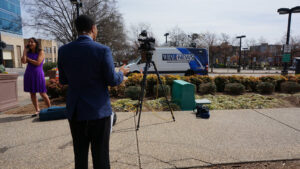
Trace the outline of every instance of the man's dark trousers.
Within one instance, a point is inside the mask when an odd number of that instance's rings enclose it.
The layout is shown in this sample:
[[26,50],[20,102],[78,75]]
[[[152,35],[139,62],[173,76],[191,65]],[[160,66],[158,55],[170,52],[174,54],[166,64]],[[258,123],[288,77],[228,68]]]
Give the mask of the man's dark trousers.
[[94,169],[110,169],[109,154],[109,141],[111,126],[111,116],[96,120],[82,121],[77,121],[76,114],[69,122],[70,127],[73,140],[73,145],[75,157],[75,169],[88,169],[88,158],[89,146],[91,143],[91,149]]

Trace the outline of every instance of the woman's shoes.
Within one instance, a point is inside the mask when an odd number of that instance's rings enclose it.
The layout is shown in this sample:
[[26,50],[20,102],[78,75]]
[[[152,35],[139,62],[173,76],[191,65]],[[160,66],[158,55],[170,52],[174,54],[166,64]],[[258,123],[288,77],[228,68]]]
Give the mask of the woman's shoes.
[[31,117],[36,117],[39,113],[39,111],[35,112],[37,113],[31,115]]

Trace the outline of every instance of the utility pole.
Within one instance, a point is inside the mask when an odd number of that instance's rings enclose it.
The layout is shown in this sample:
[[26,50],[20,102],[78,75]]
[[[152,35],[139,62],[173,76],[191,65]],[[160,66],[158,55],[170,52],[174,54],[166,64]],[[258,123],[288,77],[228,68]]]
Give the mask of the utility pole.
[[237,36],[236,38],[240,39],[239,55],[238,66],[237,72],[240,73],[241,69],[241,54],[242,42],[242,38],[245,38],[247,36],[243,35],[241,36]]

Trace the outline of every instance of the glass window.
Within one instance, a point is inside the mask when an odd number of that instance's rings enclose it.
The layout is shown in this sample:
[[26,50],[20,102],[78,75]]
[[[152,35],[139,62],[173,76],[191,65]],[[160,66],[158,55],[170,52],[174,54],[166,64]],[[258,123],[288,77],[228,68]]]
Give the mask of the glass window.
[[7,32],[18,34],[22,35],[22,24],[20,8],[20,0],[0,0],[0,9],[2,9],[0,12],[0,19],[1,23],[0,26],[0,30]]

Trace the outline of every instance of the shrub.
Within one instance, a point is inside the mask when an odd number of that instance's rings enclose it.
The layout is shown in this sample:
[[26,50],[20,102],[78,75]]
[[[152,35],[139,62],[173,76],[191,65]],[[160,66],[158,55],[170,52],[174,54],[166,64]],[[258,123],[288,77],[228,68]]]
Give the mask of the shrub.
[[204,84],[205,83],[213,82],[213,78],[207,75],[197,75],[199,79],[200,78]]
[[276,91],[280,91],[281,89],[280,90],[281,86],[281,83],[286,82],[288,80],[285,76],[279,75],[280,76],[275,76],[276,81],[275,90]]
[[[167,102],[165,98],[166,97],[163,97],[159,98],[155,100],[147,100],[146,102],[146,106],[150,109],[152,110],[150,111],[168,111],[170,110]],[[181,110],[179,106],[176,104],[172,102],[169,102],[170,106],[173,111],[176,111]]]
[[135,100],[139,99],[139,96],[141,91],[141,87],[139,86],[130,86],[126,88],[124,94],[126,95],[124,96],[132,99]]
[[198,78],[201,76],[199,75],[194,75],[189,77],[190,83],[195,84],[193,85],[198,86],[202,83],[203,83],[202,79]]
[[199,92],[202,94],[214,94],[216,91],[216,85],[213,83],[203,83],[205,84],[200,84],[199,88]]
[[192,75],[194,76],[189,76],[189,79],[190,83],[194,84],[196,88],[196,91],[199,91],[199,85],[203,83],[202,79],[198,78],[201,76],[199,75]]
[[164,78],[165,76],[166,83],[167,85],[172,86],[174,80],[180,80],[180,76],[178,75],[165,75]]
[[128,99],[119,99],[111,103],[113,110],[113,111],[118,112],[118,111],[125,112],[135,112],[136,110],[137,104],[138,106],[138,102],[137,100],[133,100],[126,98]]
[[275,76],[263,76],[259,78],[260,80],[260,81],[264,82],[268,82],[273,83],[274,87],[275,85],[275,89],[276,91],[280,91],[281,82],[282,83],[288,80],[285,76],[279,75],[279,76],[277,75]]
[[57,63],[47,62],[48,63],[44,63],[43,66],[43,70],[45,73],[49,70],[50,70],[55,67],[57,67]]
[[283,82],[281,85],[281,91],[287,93],[294,94],[292,93],[300,92],[300,84],[299,84],[295,82],[291,82],[287,81],[288,82]]
[[225,83],[226,84],[229,82],[227,76],[216,76],[214,79],[215,84],[217,88],[218,93],[219,92],[223,92],[225,87]]
[[276,84],[276,77],[274,76],[263,76],[259,77],[260,81],[265,82],[269,82],[274,84],[275,86]]
[[66,85],[61,85],[58,80],[54,79],[49,79],[51,80],[47,80],[46,84],[47,94],[48,94],[50,98],[56,98],[60,96],[64,98],[66,98],[68,86]]
[[256,86],[258,92],[261,94],[272,94],[274,92],[275,88],[275,87],[272,83],[268,82],[260,82],[259,84],[258,82],[257,88]]
[[297,82],[298,80],[296,76],[292,75],[288,75],[284,77],[288,80],[287,81],[293,82]]
[[225,87],[224,91],[229,94],[238,95],[243,94],[245,91],[245,86],[240,83],[229,83],[225,85]]
[[[150,74],[147,76],[146,83],[146,92],[148,96],[152,96],[154,95],[153,91],[153,87],[156,85],[159,85],[159,81],[156,74]],[[160,76],[162,83],[165,84],[166,80],[165,81],[165,77],[161,76]]]
[[298,84],[300,84],[300,74],[296,75],[295,74],[296,81],[297,79]]
[[[163,89],[161,86],[162,85],[154,85],[153,89],[153,93],[155,97],[163,97],[165,96],[164,93],[165,90],[167,96],[171,95],[170,94],[170,87],[167,85],[163,85]],[[164,87],[164,91],[163,90]],[[160,87],[157,87],[158,86]]]
[[109,87],[109,92],[112,97],[123,97],[124,95],[125,90],[126,86],[125,87],[125,82],[122,82],[120,85],[112,87]]
[[251,92],[255,92],[256,91],[256,87],[260,81],[258,77],[254,77],[250,76],[251,77],[244,78],[244,80],[242,84],[244,85],[246,90]]
[[143,74],[139,73],[134,73],[132,74],[131,74],[125,82],[125,85],[128,86],[135,86],[140,85],[141,82],[143,78]]
[[231,83],[241,83],[242,85],[244,78],[245,77],[241,76],[231,75],[233,76],[228,76],[228,82]]
[[192,76],[182,76],[181,75],[180,80],[183,80],[187,82],[191,83],[191,79],[190,81],[191,77]]

